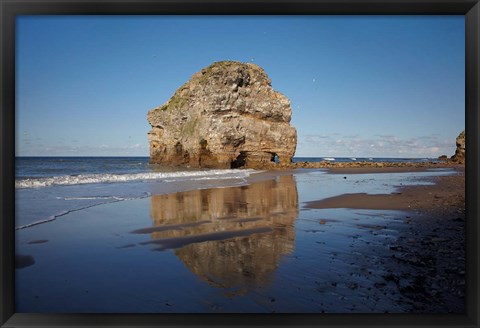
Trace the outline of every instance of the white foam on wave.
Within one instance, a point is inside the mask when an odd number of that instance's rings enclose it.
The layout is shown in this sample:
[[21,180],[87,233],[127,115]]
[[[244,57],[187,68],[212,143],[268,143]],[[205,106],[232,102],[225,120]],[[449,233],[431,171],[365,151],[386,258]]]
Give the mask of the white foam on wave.
[[69,197],[61,198],[61,199],[69,201],[70,200],[93,200],[106,199],[123,200],[125,199],[121,197],[111,196],[93,196],[89,197]]
[[27,228],[41,224],[53,221],[54,220],[58,217],[56,216],[61,216],[61,212],[60,214],[48,217],[48,218],[41,220],[36,221],[31,223],[15,227],[15,230],[19,230]]
[[[140,199],[149,197],[153,194],[146,192],[141,195],[136,197],[125,197],[125,198],[113,196],[111,197],[82,197],[70,198],[70,200],[75,199],[77,200],[82,199],[115,199],[111,202],[103,202],[92,204],[77,208],[73,209],[67,210],[62,211],[54,215],[50,216],[45,219],[41,219],[27,224],[15,227],[15,230],[19,230],[46,223],[53,221],[60,217],[70,213],[82,210],[101,205],[128,200]],[[67,196],[64,200],[69,200]]]
[[331,157],[324,157],[323,159],[326,161],[335,161],[335,158]]
[[71,175],[41,178],[21,179],[15,181],[15,188],[38,188],[51,186],[102,183],[129,182],[138,181],[167,180],[171,182],[177,179],[185,180],[186,179],[196,180],[215,179],[243,179],[258,171],[250,169],[223,169],[221,170],[184,171],[170,172],[151,172],[131,174],[82,174],[73,176]]

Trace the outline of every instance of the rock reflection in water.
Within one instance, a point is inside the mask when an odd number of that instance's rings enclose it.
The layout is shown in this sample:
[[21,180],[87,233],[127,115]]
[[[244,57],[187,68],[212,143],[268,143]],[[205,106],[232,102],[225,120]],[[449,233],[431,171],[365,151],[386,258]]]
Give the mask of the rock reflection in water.
[[169,248],[176,248],[175,253],[191,271],[213,286],[224,288],[233,288],[238,291],[246,287],[264,285],[270,280],[283,255],[290,254],[294,247],[294,221],[298,215],[298,196],[294,176],[281,176],[273,180],[257,182],[247,186],[188,191],[169,195],[156,195],[151,197],[151,214],[155,227],[143,230],[143,233],[151,233],[152,240],[147,243],[159,246],[158,250]]

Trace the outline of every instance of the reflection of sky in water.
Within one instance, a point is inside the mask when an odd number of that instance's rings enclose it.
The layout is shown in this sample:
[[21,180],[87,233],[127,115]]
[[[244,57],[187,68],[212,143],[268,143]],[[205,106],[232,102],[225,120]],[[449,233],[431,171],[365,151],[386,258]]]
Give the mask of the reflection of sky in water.
[[297,186],[300,202],[307,202],[335,196],[348,193],[388,194],[396,191],[396,186],[419,185],[417,184],[427,185],[432,183],[425,180],[418,180],[418,178],[427,178],[431,176],[450,175],[452,171],[413,172],[401,173],[363,174],[328,174],[322,171],[314,171],[314,172],[296,175]]
[[[302,210],[302,203],[349,192],[386,193],[394,191],[392,186],[415,184],[414,178],[432,175],[424,172],[381,174],[325,174],[317,170],[290,176],[283,176],[245,186],[190,191],[101,205],[69,214],[51,224],[45,224],[17,231],[17,252],[35,257],[35,265],[16,271],[19,311],[88,312],[269,312],[363,312],[404,311],[403,305],[393,295],[385,295],[371,288],[385,272],[381,259],[386,257],[388,246],[398,235],[398,227],[404,224],[405,212],[341,209]],[[41,244],[28,244],[37,239],[49,240]],[[438,170],[434,175],[450,173]]]

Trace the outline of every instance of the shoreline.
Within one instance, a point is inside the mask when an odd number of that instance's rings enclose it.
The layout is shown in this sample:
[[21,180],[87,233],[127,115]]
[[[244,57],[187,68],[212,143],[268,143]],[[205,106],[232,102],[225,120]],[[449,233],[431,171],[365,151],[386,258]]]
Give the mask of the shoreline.
[[[187,312],[277,312],[382,313],[386,311],[397,313],[463,311],[465,262],[463,231],[465,211],[457,214],[448,202],[456,199],[447,195],[441,197],[432,188],[462,195],[461,186],[451,187],[465,176],[460,166],[453,175],[429,176],[412,174],[411,168],[396,168],[395,172],[409,172],[404,176],[419,182],[439,182],[434,185],[405,186],[400,197],[406,197],[409,189],[416,189],[416,197],[430,207],[422,211],[389,211],[305,208],[309,201],[349,192],[390,191],[384,184],[396,185],[403,181],[395,176],[381,175],[385,168],[350,168],[318,170],[312,169],[268,170],[255,172],[238,184],[228,180],[201,181],[201,189],[190,190],[197,185],[186,180],[165,193],[154,193],[144,198],[108,203],[65,215],[64,219],[17,231],[18,278],[21,282],[17,297],[22,311],[48,311],[67,312],[76,306],[76,302],[54,303],[63,295],[74,292],[85,305],[108,295],[124,300],[126,295],[136,295],[142,290],[141,299],[129,298],[125,301],[106,302],[98,311]],[[168,282],[178,276],[182,283],[174,287]],[[91,268],[89,279],[84,280],[83,267]],[[55,287],[46,292],[43,286],[55,280]],[[416,168],[413,172],[437,172],[424,168]],[[127,277],[115,276],[114,272],[127,272]],[[59,267],[52,266],[60,257],[63,264]],[[98,280],[107,279],[112,283],[99,285]],[[353,177],[359,173],[371,174],[364,177]],[[174,271],[164,270],[166,262]],[[345,180],[340,174],[349,174]]]
[[258,169],[278,170],[306,168],[306,169],[313,168],[349,169],[354,168],[373,168],[393,170],[394,169],[407,169],[409,170],[435,168],[449,168],[464,167],[465,163],[448,160],[449,161],[441,161],[435,162],[431,161],[425,162],[374,162],[366,161],[344,162],[327,161],[311,162],[306,161],[302,162],[282,163],[264,163],[259,166],[252,166],[246,165],[245,168]]
[[414,166],[406,165],[404,166],[379,166],[381,167],[373,166],[340,166],[328,167],[329,173],[334,174],[364,174],[375,173],[373,174],[382,173],[394,173],[417,172],[430,172],[433,170],[445,170],[452,169],[456,171],[463,172],[465,171],[465,165],[452,165],[446,166],[434,165]]
[[[463,308],[465,293],[465,179],[464,169],[460,168],[457,174],[422,178],[418,180],[433,183],[428,185],[398,186],[398,191],[390,194],[375,194],[369,195],[364,193],[348,194],[305,203],[304,209],[317,210],[335,208],[382,210],[395,210],[403,212],[402,225],[397,226],[398,236],[388,245],[390,260],[380,262],[386,269],[387,274],[382,276],[383,280],[376,285],[387,292],[393,288],[409,302],[414,312],[424,311],[429,312],[439,312],[438,304],[442,304],[450,312]],[[361,173],[356,170],[348,173]]]
[[[450,214],[451,210],[458,212],[463,209],[463,214],[465,211],[465,179],[464,170],[457,169],[455,174],[443,176],[437,176],[417,178],[420,182],[423,181],[431,184],[424,185],[424,184],[409,186],[396,186],[396,192],[386,194],[349,193],[315,201],[307,202],[305,208],[314,209],[337,208],[391,210],[412,211],[425,214],[444,215]],[[367,167],[367,170],[357,169],[350,170],[344,169],[332,172],[332,174],[345,174],[380,173]],[[393,170],[387,173],[412,172],[409,170]],[[425,172],[426,170],[418,169],[413,172]]]

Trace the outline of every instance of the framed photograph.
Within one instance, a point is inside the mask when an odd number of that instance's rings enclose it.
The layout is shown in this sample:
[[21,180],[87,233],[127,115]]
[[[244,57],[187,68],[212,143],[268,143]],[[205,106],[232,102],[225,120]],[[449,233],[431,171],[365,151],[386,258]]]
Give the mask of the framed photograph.
[[1,298],[0,327],[37,326],[300,326],[425,326],[478,327],[478,166],[480,7],[477,1],[335,1],[290,2],[160,1],[142,2],[24,1],[1,0],[2,101],[0,163]]

